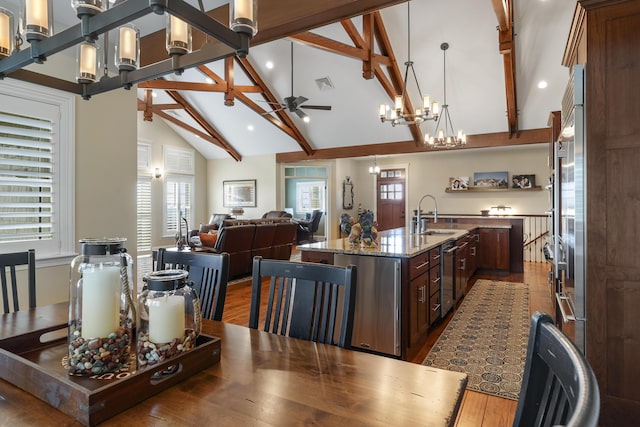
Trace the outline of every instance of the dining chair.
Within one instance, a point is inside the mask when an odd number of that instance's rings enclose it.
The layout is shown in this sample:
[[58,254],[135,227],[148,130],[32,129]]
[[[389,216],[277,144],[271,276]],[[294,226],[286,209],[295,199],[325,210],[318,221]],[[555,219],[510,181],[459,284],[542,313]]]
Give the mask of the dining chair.
[[164,248],[159,248],[157,258],[157,269],[180,269],[188,271],[188,279],[192,282],[200,300],[202,318],[214,320],[222,320],[228,280],[229,262],[229,253],[199,253],[186,251],[168,250]]
[[[10,312],[9,295],[9,284],[11,291],[11,299],[13,307],[13,312],[19,311],[18,284],[16,273],[16,266],[27,265],[27,276],[28,288],[29,308],[36,308],[36,286],[35,263],[35,249],[29,249],[28,251],[2,254],[0,254],[0,276],[2,291],[3,307],[5,315]],[[7,270],[9,273],[10,282],[7,281]]]
[[[264,317],[264,331],[281,335],[350,348],[353,328],[356,290],[356,267],[352,265],[346,267],[313,263],[265,259],[256,256],[253,261],[252,290],[249,328],[258,329]],[[268,285],[268,298],[265,306],[262,302],[263,285]],[[264,316],[260,313],[264,308]]]
[[599,388],[594,373],[583,355],[572,342],[555,326],[551,317],[547,313],[535,312],[532,317],[524,375],[513,426],[518,427],[541,426],[568,426],[597,427],[600,408]]

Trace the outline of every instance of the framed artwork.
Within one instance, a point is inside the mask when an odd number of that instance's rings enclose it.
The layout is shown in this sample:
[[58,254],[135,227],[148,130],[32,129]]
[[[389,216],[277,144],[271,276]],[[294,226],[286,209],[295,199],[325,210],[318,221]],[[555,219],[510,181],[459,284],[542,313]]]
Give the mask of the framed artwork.
[[474,186],[478,187],[501,188],[508,188],[508,172],[504,171],[498,172],[474,172]]
[[512,177],[512,188],[531,188],[535,187],[535,175],[527,174],[514,175]]
[[468,190],[469,178],[468,176],[459,176],[457,177],[450,177],[449,180],[449,188],[452,190]]
[[223,207],[256,207],[256,180],[236,180],[232,181],[223,181]]

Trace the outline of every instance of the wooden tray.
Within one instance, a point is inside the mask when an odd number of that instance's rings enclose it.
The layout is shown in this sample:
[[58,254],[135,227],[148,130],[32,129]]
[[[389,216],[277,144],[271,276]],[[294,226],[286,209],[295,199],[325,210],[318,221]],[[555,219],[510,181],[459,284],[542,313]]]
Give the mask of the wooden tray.
[[[63,366],[61,361],[67,352],[66,324],[32,332],[0,341],[0,377],[35,396],[87,426],[99,423],[170,387],[196,373],[220,361],[221,342],[219,338],[203,335],[198,336],[195,348],[176,357],[143,370],[102,375],[100,378],[69,376]],[[64,328],[64,337],[45,342],[47,335]],[[176,372],[166,375],[159,374],[171,366],[177,366]]]

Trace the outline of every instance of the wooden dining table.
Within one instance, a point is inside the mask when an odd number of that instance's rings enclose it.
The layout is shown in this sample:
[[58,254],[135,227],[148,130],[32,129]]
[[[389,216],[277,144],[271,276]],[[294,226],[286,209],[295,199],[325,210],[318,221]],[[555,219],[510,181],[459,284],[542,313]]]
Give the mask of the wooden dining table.
[[[237,426],[339,425],[344,426],[450,426],[454,424],[467,381],[466,374],[437,369],[390,358],[282,336],[223,322],[204,320],[202,333],[219,338],[221,347],[220,360],[166,389],[112,416],[99,425],[156,426],[222,425]],[[22,426],[27,425],[47,426],[82,425],[75,419],[9,382],[0,379],[0,425]],[[42,330],[52,325],[66,324],[68,304],[55,304],[1,316],[0,328],[0,351],[6,351],[2,344],[33,331]]]

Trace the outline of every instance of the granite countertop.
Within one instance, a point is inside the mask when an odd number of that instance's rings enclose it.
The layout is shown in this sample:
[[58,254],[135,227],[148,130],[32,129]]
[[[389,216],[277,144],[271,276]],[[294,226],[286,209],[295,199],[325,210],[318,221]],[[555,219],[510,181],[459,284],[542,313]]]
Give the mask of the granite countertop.
[[378,243],[376,247],[371,247],[351,246],[347,238],[343,238],[322,242],[306,244],[297,246],[297,249],[301,251],[309,250],[321,252],[326,252],[374,256],[395,257],[411,257],[438,246],[449,240],[456,239],[463,236],[468,233],[466,229],[444,230],[447,234],[442,234],[420,235],[410,234],[406,228],[398,228],[378,232]]
[[430,224],[427,234],[418,235],[410,233],[405,227],[382,231],[378,232],[378,239],[376,247],[351,246],[347,238],[343,238],[321,242],[300,245],[296,248],[301,251],[311,251],[374,256],[409,258],[441,245],[450,240],[455,240],[465,235],[471,230],[478,228],[511,228],[510,225],[461,224],[454,224],[456,228],[449,228],[452,224]]

